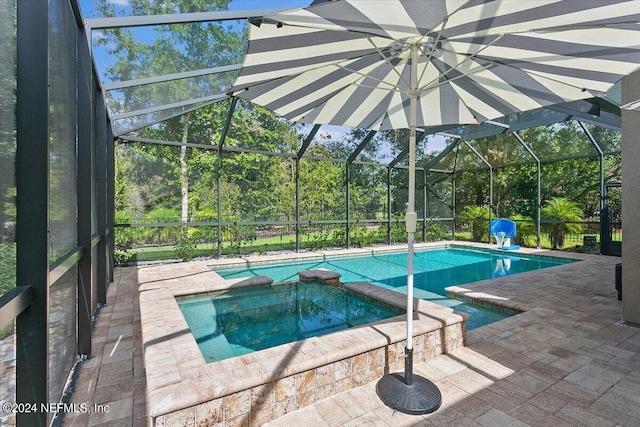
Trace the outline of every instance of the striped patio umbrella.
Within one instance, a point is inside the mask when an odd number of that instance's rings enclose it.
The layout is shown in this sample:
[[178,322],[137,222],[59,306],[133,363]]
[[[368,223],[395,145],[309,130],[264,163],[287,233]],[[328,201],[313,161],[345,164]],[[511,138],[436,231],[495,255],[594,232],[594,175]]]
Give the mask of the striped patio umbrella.
[[[406,225],[408,235],[407,354],[403,387],[397,393],[406,395],[414,389],[411,361],[413,282],[413,244],[416,227],[415,198],[415,127],[479,123],[513,113],[570,101],[603,96],[611,86],[640,66],[640,0],[336,0],[315,2],[310,7],[284,12],[252,21],[248,49],[242,69],[230,93],[262,105],[295,122],[338,125],[377,130],[410,128],[409,157],[409,189]],[[423,413],[435,410],[439,404],[406,402],[406,396],[396,397],[383,396],[388,385],[384,377],[377,389],[387,404],[407,413]]]

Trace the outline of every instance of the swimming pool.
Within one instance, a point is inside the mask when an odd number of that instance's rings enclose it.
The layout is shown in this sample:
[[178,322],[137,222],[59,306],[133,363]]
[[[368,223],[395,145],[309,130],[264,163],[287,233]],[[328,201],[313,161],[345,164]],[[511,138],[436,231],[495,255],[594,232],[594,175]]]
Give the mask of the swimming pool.
[[[445,288],[466,283],[551,267],[571,262],[571,260],[543,257],[525,256],[502,252],[455,248],[439,248],[414,252],[414,296],[470,314],[470,318],[467,323],[467,329],[472,329],[508,317],[506,313],[448,297]],[[268,276],[276,282],[282,282],[298,280],[298,271],[323,268],[342,274],[341,283],[351,283],[365,281],[381,287],[399,292],[406,293],[406,277],[407,253],[393,253],[356,257],[347,257],[326,259],[314,261],[262,264],[240,268],[227,268],[214,270],[225,279],[262,275]]]
[[178,299],[178,304],[207,362],[217,361],[308,338],[326,334],[400,315],[403,311],[338,287],[318,282],[304,282],[233,289],[194,298]]

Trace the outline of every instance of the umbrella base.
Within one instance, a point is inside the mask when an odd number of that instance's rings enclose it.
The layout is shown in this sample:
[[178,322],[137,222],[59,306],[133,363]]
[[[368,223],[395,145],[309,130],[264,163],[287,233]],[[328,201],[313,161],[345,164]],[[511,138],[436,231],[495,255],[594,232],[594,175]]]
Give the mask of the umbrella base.
[[413,376],[413,380],[411,385],[406,385],[404,377],[399,373],[385,375],[377,384],[376,391],[383,403],[393,409],[407,414],[416,415],[432,413],[440,407],[442,399],[439,389],[430,381],[419,376]]

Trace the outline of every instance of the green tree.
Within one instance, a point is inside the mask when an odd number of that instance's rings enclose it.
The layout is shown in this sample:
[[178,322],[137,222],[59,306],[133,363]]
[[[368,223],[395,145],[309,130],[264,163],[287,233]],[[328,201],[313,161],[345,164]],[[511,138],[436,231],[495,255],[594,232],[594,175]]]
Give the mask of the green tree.
[[580,233],[584,226],[575,222],[583,221],[584,217],[581,209],[576,203],[564,198],[561,197],[549,199],[541,210],[541,216],[545,219],[559,221],[564,221],[559,223],[544,224],[545,228],[549,233],[553,250],[564,247],[565,233]]
[[[229,24],[225,26],[214,22],[178,25],[162,25],[153,27],[153,36],[148,43],[132,29],[122,29],[106,30],[98,43],[105,46],[109,53],[117,59],[107,72],[109,79],[121,81],[173,73],[186,70],[198,70],[241,62],[245,48],[243,32]],[[111,99],[112,110],[119,105],[126,105],[132,110],[153,107],[187,99],[200,97],[204,94],[221,94],[231,83],[234,77],[229,73],[203,75],[196,78],[187,78],[151,85],[140,85],[123,91]],[[130,0],[129,6],[133,15],[148,15],[226,10],[230,0]],[[189,169],[186,148],[183,144],[175,155],[171,150],[164,150],[170,161],[180,167],[176,174],[180,189],[181,220],[186,223],[189,213]],[[167,122],[163,129],[147,130],[147,134],[163,133],[167,140],[185,143],[189,140],[190,112]],[[116,13],[113,4],[105,0],[101,0],[96,7],[105,16],[112,16]]]
[[[382,142],[394,135],[393,131],[378,132],[365,146],[353,162],[349,163],[349,191],[350,215],[352,219],[379,219],[381,213],[386,213],[386,169],[363,163],[373,163],[379,161]],[[351,129],[348,133],[336,139],[328,135],[324,137],[324,143],[331,158],[342,159],[348,159],[359,147],[369,132],[365,129]],[[346,167],[341,174],[341,182],[346,182]]]
[[[190,142],[211,146],[211,149],[169,146],[158,144],[127,143],[117,145],[116,192],[117,208],[131,211],[134,215],[144,215],[157,207],[174,208],[181,205],[183,184],[188,179],[189,219],[194,218],[200,211],[208,211],[210,216],[217,217],[217,187],[218,153],[217,148],[228,107],[222,103],[213,105],[191,112],[189,123]],[[242,153],[223,151],[221,159],[222,165],[222,212],[227,220],[263,220],[277,217],[294,210],[294,185],[293,162],[286,158],[251,152]],[[224,147],[239,147],[268,152],[292,152],[299,138],[293,127],[276,117],[272,112],[252,104],[239,102]],[[171,140],[180,135],[181,119],[175,118],[151,128],[141,130],[140,134],[153,139]]]
[[235,205],[227,207],[232,211],[246,219],[260,220],[279,219],[295,210],[294,190],[295,184],[295,174],[294,163],[290,158],[262,153],[291,153],[296,151],[300,137],[289,123],[277,117],[273,112],[245,101],[240,101],[233,116],[232,124],[224,146],[231,148],[241,148],[251,150],[250,152],[224,152],[222,158],[222,178],[224,182],[237,188],[239,193]]
[[[302,159],[300,165],[299,183],[300,187],[300,201],[301,219],[306,220],[329,220],[344,219],[344,202],[345,198],[344,183],[344,166],[334,162]],[[331,158],[331,154],[323,145],[313,145],[307,151],[308,156]]]

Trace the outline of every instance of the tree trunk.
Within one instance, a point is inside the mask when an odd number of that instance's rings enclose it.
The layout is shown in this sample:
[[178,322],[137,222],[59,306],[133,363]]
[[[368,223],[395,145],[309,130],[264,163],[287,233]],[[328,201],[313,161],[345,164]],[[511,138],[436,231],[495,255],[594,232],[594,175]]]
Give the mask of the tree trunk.
[[[180,172],[181,194],[181,222],[188,222],[188,214],[189,210],[188,207],[189,203],[188,192],[189,188],[188,177],[188,170],[186,160],[186,146],[182,145],[180,148]],[[182,144],[186,144],[188,140],[189,121],[190,113],[188,113],[183,116],[183,121]]]

